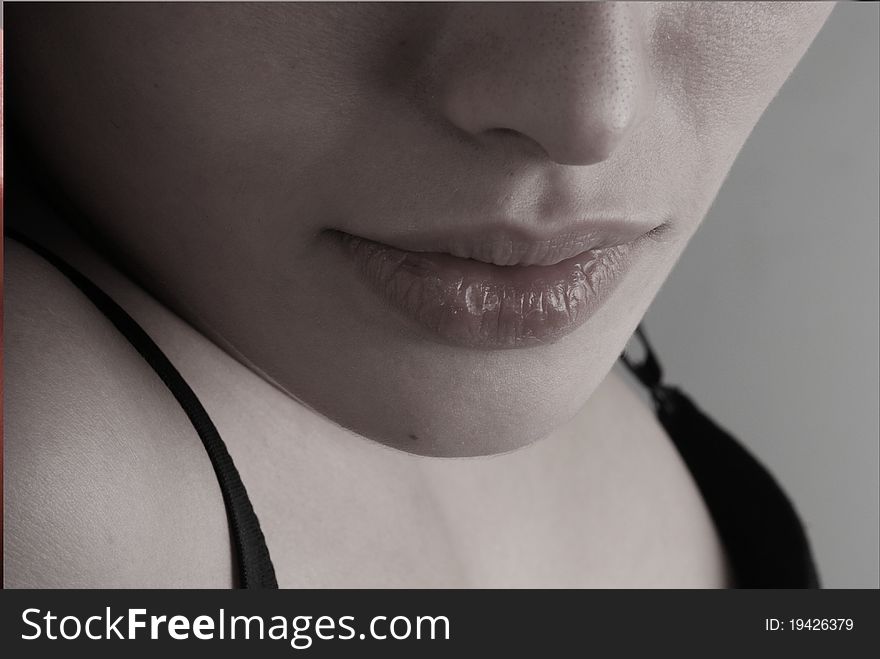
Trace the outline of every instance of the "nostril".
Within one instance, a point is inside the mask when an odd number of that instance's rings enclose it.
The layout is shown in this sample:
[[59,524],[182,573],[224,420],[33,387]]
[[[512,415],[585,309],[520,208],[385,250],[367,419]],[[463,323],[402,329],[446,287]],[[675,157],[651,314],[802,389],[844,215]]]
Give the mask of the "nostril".
[[502,127],[498,127],[483,131],[482,138],[488,141],[496,141],[507,144],[511,148],[516,148],[523,152],[536,157],[543,158],[551,158],[550,154],[544,146],[538,141],[527,134],[515,129]]

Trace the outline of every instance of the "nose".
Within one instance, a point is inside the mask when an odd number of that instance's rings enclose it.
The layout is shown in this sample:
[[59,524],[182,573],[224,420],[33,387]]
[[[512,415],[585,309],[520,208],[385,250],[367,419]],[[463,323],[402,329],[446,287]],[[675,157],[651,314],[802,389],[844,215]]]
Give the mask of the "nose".
[[650,113],[654,94],[646,46],[642,3],[614,2],[588,2],[584,3],[536,3],[464,6],[446,21],[445,38],[441,39],[443,82],[439,100],[447,119],[478,140],[524,138],[539,146],[550,160],[564,165],[590,165],[608,159]]

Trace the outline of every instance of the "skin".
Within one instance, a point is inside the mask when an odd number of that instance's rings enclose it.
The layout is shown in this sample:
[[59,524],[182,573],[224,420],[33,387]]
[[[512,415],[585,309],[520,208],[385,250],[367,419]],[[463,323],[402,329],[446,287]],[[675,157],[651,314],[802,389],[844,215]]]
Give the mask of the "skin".
[[[708,209],[745,139],[832,10],[832,3],[424,4],[422,5],[138,4],[7,8],[7,44],[23,61],[8,74],[8,108],[48,178],[62,187],[82,213],[77,222],[89,243],[23,192],[21,205],[49,243],[131,309],[186,377],[218,424],[258,509],[284,585],[724,585],[724,554],[686,470],[647,409],[610,368]],[[8,501],[50,500],[42,510],[14,509],[20,533],[6,535],[22,584],[58,581],[154,583],[221,585],[230,580],[224,513],[215,481],[187,422],[130,348],[57,274],[21,248],[7,253],[7,361],[9,438],[8,464],[20,464]],[[442,345],[382,305],[324,240],[328,228],[369,236],[463,227],[497,217],[527,227],[556,226],[590,215],[626,216],[664,228],[595,315],[569,336],[525,350],[485,351]],[[98,483],[92,497],[67,498],[48,463],[67,454],[81,482]],[[113,535],[97,548],[76,550],[75,527]],[[52,544],[67,546],[79,570],[53,569]],[[411,455],[450,457],[500,455],[490,460],[435,461]],[[146,553],[143,534],[175,539]],[[25,427],[34,418],[47,419],[41,434]]]

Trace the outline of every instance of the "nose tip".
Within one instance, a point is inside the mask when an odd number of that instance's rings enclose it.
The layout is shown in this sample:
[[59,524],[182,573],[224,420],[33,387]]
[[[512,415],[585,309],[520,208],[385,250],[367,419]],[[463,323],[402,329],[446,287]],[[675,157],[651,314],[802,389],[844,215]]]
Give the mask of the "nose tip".
[[505,21],[491,21],[496,31],[484,42],[493,46],[470,51],[476,61],[449,68],[443,111],[453,123],[476,138],[490,141],[493,137],[516,134],[538,145],[551,161],[567,165],[592,165],[608,159],[649,114],[653,101],[653,87],[644,53],[640,9],[627,3],[580,3],[573,7],[508,8]]
[[648,87],[640,82],[614,82],[614,89],[609,92],[592,90],[590,94],[581,93],[573,94],[573,98],[554,107],[549,107],[521,125],[522,134],[537,143],[553,162],[564,165],[583,166],[596,164],[608,159],[628,138],[647,116]]

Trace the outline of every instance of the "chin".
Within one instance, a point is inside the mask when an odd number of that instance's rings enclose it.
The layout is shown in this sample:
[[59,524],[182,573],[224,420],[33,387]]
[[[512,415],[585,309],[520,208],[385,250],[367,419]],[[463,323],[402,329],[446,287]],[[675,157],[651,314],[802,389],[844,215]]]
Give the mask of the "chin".
[[407,453],[428,457],[457,458],[499,455],[518,450],[546,439],[567,425],[581,409],[602,380],[607,368],[593,378],[573,378],[567,373],[557,378],[549,378],[544,374],[534,374],[530,377],[512,377],[509,371],[483,371],[481,375],[463,374],[450,387],[448,382],[439,382],[416,389],[403,387],[398,391],[383,391],[385,399],[372,409],[394,410],[388,414],[366,414],[358,418],[337,419],[341,424],[363,437]]
[[[560,423],[559,415],[551,413],[545,416],[556,420],[556,425],[541,423],[534,417],[522,419],[506,417],[495,423],[484,414],[475,414],[471,417],[461,417],[452,422],[444,418],[442,425],[411,429],[402,439],[397,432],[375,435],[359,432],[363,436],[400,451],[414,455],[438,458],[459,458],[482,457],[510,453],[534,444],[546,438],[571,418],[567,415]],[[539,420],[545,420],[542,413]]]

